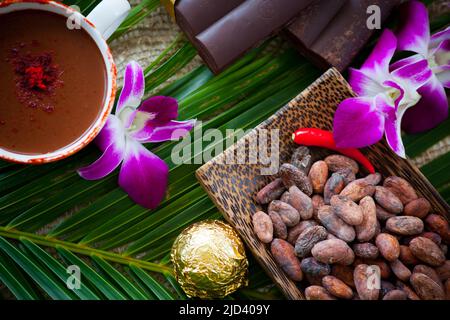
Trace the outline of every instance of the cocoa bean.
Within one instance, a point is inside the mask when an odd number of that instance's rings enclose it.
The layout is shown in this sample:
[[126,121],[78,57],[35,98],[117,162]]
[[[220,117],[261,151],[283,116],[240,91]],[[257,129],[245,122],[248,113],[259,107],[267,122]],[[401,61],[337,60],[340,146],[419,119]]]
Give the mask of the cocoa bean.
[[295,247],[295,252],[297,256],[301,258],[305,257],[309,255],[314,245],[321,241],[325,240],[328,234],[326,230],[321,226],[313,226],[304,230],[299,236],[296,242]]
[[315,277],[323,277],[329,275],[331,271],[331,269],[329,265],[318,261],[314,258],[312,257],[308,257],[310,258],[306,258],[302,259],[301,264],[301,268],[304,273]]
[[303,277],[302,270],[301,272],[300,262],[295,255],[294,247],[284,240],[280,239],[274,239],[271,244],[271,252],[274,258],[277,263],[286,274],[294,281],[301,281]]
[[274,212],[269,212],[269,217],[271,218],[273,225],[273,233],[275,238],[283,239],[283,240],[287,238],[287,228],[285,224],[278,213]]
[[340,170],[349,168],[356,174],[358,173],[359,169],[357,162],[352,159],[342,155],[331,155],[327,157],[324,160],[327,164],[330,171],[335,172],[339,171]]
[[377,300],[379,296],[379,286],[376,284],[379,284],[381,280],[378,274],[370,266],[363,264],[361,264],[355,267],[354,274],[354,279],[357,292],[361,300]]
[[405,281],[409,280],[409,279],[411,275],[411,271],[398,259],[391,262],[390,265],[392,271],[399,280]]
[[352,201],[347,197],[338,195],[334,195],[330,201],[331,207],[332,205],[333,213],[339,217],[346,223],[350,225],[360,225],[363,221],[363,214],[361,208],[356,203]]
[[381,255],[387,260],[391,262],[397,260],[400,254],[400,245],[397,239],[393,236],[389,234],[385,233],[380,233],[376,238],[376,246],[377,246],[379,250]]
[[287,227],[291,227],[296,225],[300,222],[300,217],[299,213],[295,208],[288,204],[278,200],[275,200],[270,203],[269,208],[268,207],[269,212],[277,212],[280,216]]
[[379,256],[379,251],[377,247],[371,243],[362,243],[358,244],[354,244],[352,248],[356,256],[366,259],[375,259]]
[[342,281],[350,287],[355,288],[355,286],[353,276],[353,268],[349,266],[336,264],[332,266],[331,270],[331,274]]
[[358,202],[363,198],[367,196],[371,196],[373,195],[375,191],[375,187],[369,184],[363,179],[357,179],[349,184],[341,191],[340,195],[345,196],[349,198],[354,202]]
[[274,200],[278,199],[283,193],[285,190],[285,188],[282,180],[278,178],[273,181],[260,190],[257,194],[256,197],[257,202],[261,204],[267,204]]
[[356,258],[354,264],[356,266],[360,264],[366,264],[370,266],[377,267],[379,271],[381,279],[387,279],[389,278],[391,274],[391,270],[389,266],[385,261],[385,260],[380,258],[376,259],[368,259]]
[[293,227],[288,230],[288,234],[287,239],[288,242],[295,246],[295,244],[297,240],[299,235],[307,228],[318,225],[316,221],[312,220],[304,220],[306,221],[301,221],[300,223]]
[[337,237],[347,242],[352,242],[355,238],[355,231],[353,227],[345,223],[345,222],[332,212],[331,206],[322,206],[319,210],[318,217],[322,225],[331,233]]
[[325,204],[330,204],[330,200],[333,195],[336,195],[341,193],[345,186],[345,183],[343,178],[340,174],[334,173],[333,173],[329,179],[327,181],[324,188],[324,200]]
[[314,207],[313,209],[312,199],[303,192],[296,186],[291,186],[289,189],[289,198],[288,203],[298,211],[301,219],[306,220],[311,219],[313,216]]
[[331,239],[322,241],[316,244],[311,251],[312,254],[315,259],[323,263],[330,264],[336,264],[349,265],[353,263],[354,259],[354,254],[350,247],[343,241],[339,239]]
[[380,233],[387,233],[391,235],[396,238],[399,242],[403,240],[405,238],[400,235],[392,233],[388,230],[386,229],[388,228],[384,227],[382,228]]
[[399,280],[397,280],[396,285],[398,288],[405,292],[409,300],[421,300],[419,296],[414,292],[414,290],[404,283]]
[[441,245],[442,238],[436,233],[432,232],[424,232],[419,235],[422,237],[423,237],[427,238],[431,240],[438,245]]
[[383,298],[383,300],[407,300],[407,295],[403,290],[395,289],[396,290],[392,290],[387,293],[386,294]]
[[377,186],[381,181],[382,177],[380,173],[373,173],[375,174],[370,174],[368,175],[364,178],[362,179],[364,180],[369,184],[375,186]]
[[375,201],[370,197],[368,196],[363,198],[360,202],[360,207],[363,215],[363,219],[361,224],[355,227],[358,241],[362,242],[366,242],[371,240],[377,234],[377,230],[379,226],[377,219]]
[[440,266],[444,264],[446,260],[444,255],[439,246],[435,244],[432,240],[422,237],[417,237],[410,241],[409,247],[415,257],[424,262],[432,266]]
[[435,268],[436,272],[441,280],[441,281],[445,281],[450,278],[450,260],[446,260],[444,264],[440,266]]
[[397,196],[404,205],[405,205],[414,200],[418,198],[417,194],[413,187],[409,183],[409,182],[402,178],[395,176],[391,176],[384,180],[383,186],[387,188]]
[[449,242],[450,244],[450,235],[449,224],[446,219],[442,216],[437,214],[430,214],[426,217],[425,222],[426,226],[429,230],[437,233],[441,236],[442,240],[448,244]]
[[387,188],[381,186],[377,186],[376,188],[375,186],[375,191],[374,198],[379,205],[388,211],[392,213],[397,214],[401,213],[403,210],[403,205],[399,198]]
[[279,200],[286,203],[289,203],[289,199],[290,195],[288,191],[285,191],[282,195],[280,199]]
[[376,260],[370,259],[366,259],[367,263],[372,266],[378,266],[378,267],[380,271],[380,277],[383,279],[388,279],[391,275],[391,270],[389,266],[384,260],[380,259],[374,259]]
[[282,180],[286,188],[290,188],[292,186],[296,186],[303,192],[309,196],[311,196],[313,192],[311,184],[307,175],[302,171],[295,166],[290,164],[283,164],[280,168],[279,173]]
[[400,245],[400,251],[399,260],[401,260],[404,264],[411,265],[415,265],[419,263],[419,261],[412,253],[409,247],[404,245]]
[[410,278],[410,282],[413,287],[415,291],[421,299],[426,300],[445,300],[445,293],[441,286],[434,281],[426,275],[421,273],[413,273]]
[[301,146],[294,150],[294,151],[291,158],[291,164],[293,165],[302,171],[307,175],[309,171],[312,164],[313,160],[311,156],[310,151],[307,147],[303,146]]
[[314,285],[310,286],[305,289],[305,296],[307,300],[336,300],[336,298],[329,294],[326,289],[320,286]]
[[414,216],[418,218],[423,219],[427,216],[431,208],[431,205],[428,200],[427,200],[423,198],[419,198],[409,202],[404,208],[404,215],[409,216]]
[[413,273],[421,273],[426,275],[429,277],[438,284],[444,289],[443,283],[442,282],[439,276],[436,271],[432,268],[428,266],[424,265],[416,265],[413,270]]
[[342,176],[344,180],[344,184],[347,185],[352,182],[356,179],[356,175],[355,174],[350,167],[345,169],[342,169],[338,171],[336,171],[336,173]]
[[323,193],[325,185],[327,181],[328,177],[328,167],[325,161],[316,161],[312,166],[309,172],[309,179],[310,179],[313,190],[316,193]]
[[273,224],[271,218],[265,213],[261,211],[257,211],[253,216],[253,220],[252,218],[254,229],[254,230],[258,238],[264,243],[270,243],[273,239]]
[[319,195],[315,195],[312,197],[313,211],[313,215],[314,219],[318,220],[317,214],[318,216],[318,210],[321,206],[325,205],[323,197]]
[[330,293],[334,296],[339,298],[346,299],[351,299],[353,296],[353,292],[351,288],[344,283],[344,282],[333,276],[328,276],[322,277],[322,286]]
[[386,229],[391,232],[397,234],[406,236],[415,235],[422,233],[424,226],[423,221],[417,217],[407,216],[398,216],[390,218],[386,221]]
[[395,217],[395,215],[389,212],[377,204],[376,205],[376,213],[377,219],[379,219],[381,221],[385,221],[389,219],[390,218]]

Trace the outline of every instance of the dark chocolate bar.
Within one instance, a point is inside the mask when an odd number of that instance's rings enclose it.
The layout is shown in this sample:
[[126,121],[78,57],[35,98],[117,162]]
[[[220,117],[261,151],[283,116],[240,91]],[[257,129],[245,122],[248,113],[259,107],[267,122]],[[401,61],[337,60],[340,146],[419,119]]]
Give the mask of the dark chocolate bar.
[[224,69],[248,51],[279,30],[293,19],[306,7],[313,1],[311,0],[247,0],[197,36],[194,44],[197,46],[200,55],[214,73],[218,73]]
[[177,23],[191,41],[199,34],[245,1],[245,0],[180,0],[176,2],[175,9],[175,16]]
[[370,16],[367,12],[368,7],[372,5],[377,5],[381,10],[381,22],[383,23],[390,14],[394,7],[402,2],[401,0],[347,0],[339,11],[323,30],[314,42],[308,46],[302,45],[297,46],[302,53],[313,61],[318,66],[324,69],[327,69],[332,66],[341,71],[345,70],[364,46],[376,30],[369,29],[367,26],[367,20]]
[[312,45],[329,23],[339,11],[344,4],[345,0],[319,0],[313,2],[306,8],[300,14],[285,30],[285,34],[288,38],[293,40],[294,44],[307,48]]

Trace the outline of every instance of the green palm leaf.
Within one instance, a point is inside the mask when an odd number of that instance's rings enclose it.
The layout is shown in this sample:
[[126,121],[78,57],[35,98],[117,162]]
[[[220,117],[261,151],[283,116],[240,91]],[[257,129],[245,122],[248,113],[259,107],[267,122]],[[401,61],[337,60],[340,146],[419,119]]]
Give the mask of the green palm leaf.
[[110,280],[114,281],[117,285],[121,287],[130,298],[136,300],[141,300],[149,298],[143,291],[136,286],[131,283],[123,274],[114,268],[108,263],[103,259],[94,255],[93,254],[92,258],[95,263],[108,275]]
[[168,290],[152,277],[141,269],[136,267],[135,265],[131,264],[130,267],[134,274],[146,285],[148,289],[150,289],[157,298],[161,300],[173,300],[173,296],[172,295]]
[[57,247],[57,250],[60,255],[71,264],[79,267],[83,276],[90,281],[93,286],[103,293],[106,298],[113,300],[123,300],[127,298],[124,293],[119,291],[104,278],[100,274],[95,271],[88,265],[85,262],[69,251],[61,247]]
[[[52,257],[48,253],[32,242],[24,238],[22,242],[30,252],[53,272],[59,279],[65,283],[68,277],[67,270],[60,262]],[[83,285],[80,289],[73,291],[80,299],[97,300],[101,299],[87,287]]]
[[54,299],[69,300],[73,299],[73,295],[65,286],[66,283],[57,278],[47,269],[40,265],[29,256],[0,236],[0,249],[5,253],[31,277],[50,297]]
[[5,284],[6,287],[10,289],[14,296],[19,300],[35,300],[39,298],[38,294],[35,290],[29,283],[29,280],[25,278],[22,271],[17,267],[13,260],[4,253],[0,250],[0,281]]

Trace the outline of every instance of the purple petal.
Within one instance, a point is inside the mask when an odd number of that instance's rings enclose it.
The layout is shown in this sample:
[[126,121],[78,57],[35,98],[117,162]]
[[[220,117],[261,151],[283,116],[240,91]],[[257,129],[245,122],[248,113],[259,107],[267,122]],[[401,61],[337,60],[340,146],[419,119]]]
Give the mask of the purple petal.
[[401,12],[403,13],[401,26],[397,35],[399,50],[410,51],[418,53],[424,57],[428,57],[428,49],[430,41],[430,34],[428,14],[426,6],[422,3],[418,1],[410,1],[401,8]]
[[401,136],[401,120],[402,114],[397,113],[393,109],[386,113],[385,126],[385,134],[387,142],[391,149],[398,155],[403,158],[407,158],[406,157],[405,151]]
[[133,61],[126,66],[124,81],[124,85],[117,105],[116,112],[118,116],[123,107],[137,108],[141,102],[144,92],[145,85],[144,78],[143,70],[137,62]]
[[87,180],[97,180],[105,177],[115,170],[119,166],[122,161],[124,153],[124,141],[121,143],[114,143],[110,145],[99,159],[92,164],[86,167],[82,168],[78,170],[78,174],[83,178]]
[[105,125],[100,132],[96,138],[95,143],[99,148],[104,153],[108,147],[116,141],[121,141],[125,134],[123,126],[119,118],[114,115],[110,114]]
[[119,176],[119,184],[130,197],[133,201],[142,206],[151,209],[157,207],[164,198],[166,192],[168,180],[168,167],[165,162],[149,151],[139,143],[130,139],[127,142],[127,148],[126,152]]
[[403,80],[403,82],[407,84],[409,88],[404,88],[415,91],[416,90],[430,80],[433,74],[431,69],[428,64],[427,60],[424,59],[419,61],[402,67],[393,71],[392,74],[395,78]]
[[442,85],[436,77],[432,77],[432,79],[425,85],[418,90],[418,91],[422,98],[416,105],[408,109],[405,114],[402,121],[402,128],[409,133],[419,133],[433,128],[443,121],[448,117],[448,103],[446,93]]
[[176,141],[185,136],[192,130],[195,125],[196,120],[189,120],[187,121],[170,121],[158,127],[154,127],[150,124],[145,126],[141,129],[132,133],[132,137],[136,140],[143,143],[147,143],[152,142],[154,143],[172,140],[172,141]]
[[336,145],[341,148],[356,148],[363,147],[374,144],[382,138],[384,129],[384,119],[382,113],[377,111],[375,104],[375,99],[359,97],[357,98],[350,98],[343,101],[337,108],[334,118],[333,129]]
[[383,87],[371,77],[366,75],[365,73],[360,70],[349,68],[349,83],[354,91],[360,96],[370,97],[374,97],[383,91]]
[[435,73],[437,78],[442,85],[446,88],[450,88],[450,65],[446,65],[448,66],[441,66],[434,69],[432,70],[436,70]]
[[399,60],[395,62],[390,65],[390,70],[393,71],[400,68],[405,66],[411,64],[415,63],[421,60],[423,60],[423,58],[421,55],[417,54],[400,60]]
[[389,72],[389,65],[392,58],[396,50],[397,46],[397,40],[394,34],[390,30],[386,29],[382,34],[378,42],[370,55],[361,68],[361,69],[366,75],[370,76],[379,82],[383,82],[386,76]]
[[430,43],[430,48],[434,48],[438,47],[440,43],[446,40],[449,40],[450,38],[450,26],[445,29],[432,35]]
[[164,123],[168,121],[175,120],[178,116],[178,104],[177,100],[171,97],[161,96],[154,96],[144,101],[137,111],[146,112],[153,115],[154,121],[156,123]]

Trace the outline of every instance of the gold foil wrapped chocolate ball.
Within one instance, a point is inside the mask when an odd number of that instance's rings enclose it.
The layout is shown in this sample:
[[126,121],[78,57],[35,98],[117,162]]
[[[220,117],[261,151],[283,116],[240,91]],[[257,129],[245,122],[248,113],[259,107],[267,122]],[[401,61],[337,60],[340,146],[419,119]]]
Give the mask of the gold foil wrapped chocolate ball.
[[193,224],[187,228],[178,236],[173,245],[171,255],[177,280],[185,292],[190,297],[196,297],[205,299],[212,298],[221,298],[235,291],[239,288],[248,284],[248,261],[246,257],[243,243],[234,229],[226,223],[216,220],[208,220]]

